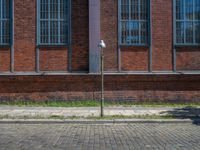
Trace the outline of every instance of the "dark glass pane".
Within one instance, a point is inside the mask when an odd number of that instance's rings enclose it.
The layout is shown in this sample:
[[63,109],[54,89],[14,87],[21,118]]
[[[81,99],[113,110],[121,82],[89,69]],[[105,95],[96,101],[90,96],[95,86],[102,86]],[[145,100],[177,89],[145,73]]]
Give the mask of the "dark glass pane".
[[181,0],[176,0],[176,19],[179,20],[183,20],[184,18],[184,3],[183,2],[185,1]]
[[9,43],[9,37],[10,33],[9,28],[9,20],[6,20],[2,21],[2,43]]
[[195,16],[195,20],[200,20],[200,0],[195,0],[195,11],[194,9]]
[[68,4],[69,3],[65,2],[65,0],[60,0],[60,18],[63,19],[67,19],[68,18],[68,14],[69,10]]
[[129,0],[122,0],[121,7],[121,16],[122,18],[120,19],[124,20],[128,20],[130,15],[129,12],[130,14],[129,5],[130,7],[129,2]]
[[192,20],[193,18],[193,10],[194,12],[193,7],[193,0],[185,0],[185,18],[189,20]]
[[140,15],[139,10],[139,0],[131,0],[131,20],[138,20],[139,18],[139,13]]
[[59,39],[58,34],[58,22],[56,21],[51,21],[50,24],[50,42],[53,43],[58,43],[58,37]]
[[200,44],[200,22],[196,23],[195,24],[195,42],[198,44]]
[[0,0],[0,18],[1,20],[2,18],[2,6],[1,5],[2,5]]
[[148,1],[146,0],[141,0],[140,7],[140,19],[142,20],[146,20],[148,17],[148,12],[147,14],[148,6]]
[[[0,32],[0,46],[2,44],[2,40],[1,31]],[[0,23],[0,28],[2,28],[1,25],[1,20]]]
[[0,0],[0,43],[1,45],[2,43],[2,22],[1,24],[2,20],[2,12],[1,14],[2,10],[2,6],[1,5],[2,5]]
[[140,32],[141,36],[141,43],[143,44],[147,44],[147,22],[141,22],[140,27],[141,25],[140,29],[141,27],[141,32],[140,30],[141,34]]
[[129,44],[127,38],[129,35],[129,25],[128,21],[123,21],[121,24],[121,40],[122,44]]
[[43,19],[48,19],[48,10],[49,12],[48,7],[49,9],[48,4],[48,0],[41,0],[40,9],[40,18]]
[[191,22],[186,22],[185,24],[185,28],[186,32],[185,30],[186,34],[186,43],[193,43],[194,41],[193,37],[194,39],[193,34],[193,23]]
[[139,23],[137,22],[129,22],[130,36],[127,37],[127,40],[130,42],[128,43],[135,44],[139,43]]
[[68,39],[68,36],[67,36],[69,32],[68,30],[69,26],[68,28],[68,23],[65,21],[61,21],[60,24],[60,42],[63,43],[67,43]]
[[9,18],[10,15],[9,11],[10,11],[9,7],[10,3],[9,5],[10,1],[8,0],[2,0],[2,6],[3,10],[2,13],[3,11],[2,18],[5,19]]
[[58,0],[50,0],[50,18],[53,19],[58,19]]
[[176,35],[177,33],[176,38],[176,42],[179,43],[184,43],[184,22],[177,22],[176,25]]
[[40,26],[40,33],[41,43],[48,43],[48,36],[49,38],[48,29],[48,21],[41,21]]

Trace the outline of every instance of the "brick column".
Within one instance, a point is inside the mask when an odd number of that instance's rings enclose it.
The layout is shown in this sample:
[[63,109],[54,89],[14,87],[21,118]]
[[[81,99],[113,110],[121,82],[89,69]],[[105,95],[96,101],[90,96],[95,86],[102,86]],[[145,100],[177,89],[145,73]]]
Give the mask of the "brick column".
[[92,73],[99,73],[100,71],[100,48],[99,50],[98,45],[100,41],[100,0],[89,0],[89,72]]

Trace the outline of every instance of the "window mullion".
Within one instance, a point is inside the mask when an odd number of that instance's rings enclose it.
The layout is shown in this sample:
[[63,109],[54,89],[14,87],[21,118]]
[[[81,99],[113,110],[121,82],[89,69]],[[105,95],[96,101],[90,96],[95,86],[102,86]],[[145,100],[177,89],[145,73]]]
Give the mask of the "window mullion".
[[138,30],[139,34],[139,44],[141,44],[141,9],[139,8],[141,8],[140,4],[141,6],[140,0],[138,0],[138,19],[139,19],[138,23],[139,27],[139,32]]
[[118,41],[120,46],[121,42],[121,10],[120,12],[121,8],[120,10],[121,6],[121,0],[118,0],[119,5],[118,6]]
[[51,35],[50,34],[51,30],[50,32],[50,12],[51,14],[50,9],[50,0],[48,0],[48,43],[50,44],[51,43],[50,40]]
[[178,23],[177,18],[177,8],[176,10],[177,6],[177,1],[175,0],[173,0],[173,6],[174,4],[173,9],[173,16],[174,14],[173,18],[174,24],[173,22],[174,28],[173,26],[174,38],[174,43],[177,44],[178,43],[177,40],[177,21]]
[[195,20],[194,22],[195,18],[195,0],[193,0],[193,23],[192,21],[193,27],[193,44],[197,43],[196,42],[195,29]]
[[0,15],[0,44],[3,44],[2,40],[3,42],[2,32],[3,28],[2,27],[3,13],[3,8],[2,4],[3,6],[2,0],[0,0],[0,8],[1,6],[0,12],[1,10]]
[[129,33],[128,31],[129,36],[128,34],[129,38],[129,45],[131,43],[132,44],[130,39],[131,33],[131,10],[132,12],[131,6],[132,2],[131,4],[131,0],[129,0],[129,14],[128,18],[129,16],[128,27]]
[[61,35],[60,37],[61,33],[60,26],[61,25],[60,22],[61,21],[60,18],[61,10],[60,12],[60,8],[61,4],[60,6],[60,0],[58,0],[58,38],[57,36],[58,40],[58,43],[61,43]]
[[121,4],[121,0],[118,0],[119,5],[118,8],[118,29],[119,27],[118,32],[119,40],[118,38],[119,42],[118,40],[119,44],[119,46],[122,42],[121,36],[122,32],[122,13],[121,15],[122,11],[121,8],[122,8]]
[[41,17],[41,11],[40,6],[41,8],[41,4],[40,0],[38,0],[37,3],[37,18],[38,16],[37,21],[38,19],[37,24],[37,44],[40,44],[41,42],[41,37],[40,39],[41,35],[41,28],[40,23],[41,25],[41,20],[40,15]]
[[186,6],[186,2],[187,1],[183,0],[183,15],[184,13],[183,17],[184,21],[183,23],[184,35],[184,43],[186,43],[186,8],[185,4]]

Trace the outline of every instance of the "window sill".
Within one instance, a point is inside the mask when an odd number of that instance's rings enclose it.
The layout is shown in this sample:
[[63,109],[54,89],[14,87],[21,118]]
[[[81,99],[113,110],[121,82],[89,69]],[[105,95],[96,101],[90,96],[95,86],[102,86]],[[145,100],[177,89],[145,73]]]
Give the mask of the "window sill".
[[[40,73],[34,72],[13,72],[15,73],[7,72],[0,72],[0,76],[68,76],[97,76],[101,75],[100,73],[96,73],[80,72],[68,72],[51,71],[47,72],[38,72]],[[141,72],[130,71],[126,72],[105,72],[105,76],[116,76],[139,75],[145,75],[143,76],[150,75],[148,76],[157,75],[168,75],[166,76],[173,75],[200,75],[200,71],[185,71],[171,72],[173,71],[159,72]]]
[[119,44],[119,46],[129,46],[142,47],[148,47],[150,45],[146,44]]
[[12,46],[10,45],[0,45],[0,48],[10,48]]
[[151,48],[150,47],[149,45],[121,45],[119,46],[121,50],[122,51],[126,50],[135,51],[145,51]]
[[52,44],[45,44],[47,45],[43,44],[45,45],[37,45],[37,48],[40,48],[51,47],[49,48],[54,47],[69,47],[71,45],[67,44],[57,44],[59,45],[54,44],[50,45]]
[[189,44],[183,45],[185,44],[176,45],[178,44],[174,45],[176,48],[181,47],[192,47],[197,48],[195,47],[200,47],[200,44],[194,44],[196,45],[191,44],[187,45]]

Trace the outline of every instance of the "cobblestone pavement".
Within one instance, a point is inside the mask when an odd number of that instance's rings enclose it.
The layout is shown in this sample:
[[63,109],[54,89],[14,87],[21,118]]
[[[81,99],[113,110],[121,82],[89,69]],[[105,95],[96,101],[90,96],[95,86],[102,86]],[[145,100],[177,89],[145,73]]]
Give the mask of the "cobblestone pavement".
[[187,123],[183,124],[174,124],[144,123],[136,123],[134,124],[101,124],[97,125],[83,124],[0,124],[0,150],[56,150],[60,150],[64,149],[69,150],[74,149],[81,150],[85,150],[112,149],[127,150],[131,149],[138,150],[152,149],[161,150],[185,150],[200,150],[200,126],[192,124]]

